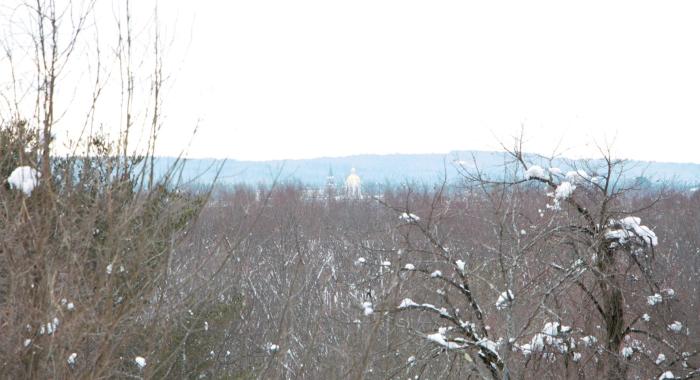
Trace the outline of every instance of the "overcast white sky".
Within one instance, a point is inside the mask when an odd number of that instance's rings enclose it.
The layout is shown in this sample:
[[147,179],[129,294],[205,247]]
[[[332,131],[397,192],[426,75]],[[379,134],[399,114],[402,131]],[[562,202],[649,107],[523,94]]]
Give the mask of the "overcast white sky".
[[177,154],[187,142],[198,119],[201,127],[188,153],[192,157],[224,157],[255,160],[304,158],[371,153],[441,153],[462,149],[497,149],[499,140],[510,142],[524,124],[529,150],[547,154],[557,148],[566,155],[593,156],[592,143],[611,143],[617,155],[636,159],[700,162],[700,1],[495,1],[477,2],[459,1],[365,0],[343,1],[169,1],[161,1],[162,22],[175,37],[166,68],[176,80],[166,99],[166,132],[160,140],[160,153]]

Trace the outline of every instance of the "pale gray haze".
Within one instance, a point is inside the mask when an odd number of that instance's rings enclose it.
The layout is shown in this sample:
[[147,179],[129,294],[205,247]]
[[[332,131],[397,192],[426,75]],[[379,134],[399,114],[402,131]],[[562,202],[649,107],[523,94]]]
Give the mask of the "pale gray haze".
[[[547,154],[555,152],[569,156],[599,156],[594,145],[612,145],[615,155],[635,159],[700,163],[700,22],[700,3],[693,1],[656,2],[644,1],[515,1],[511,2],[423,1],[363,1],[341,2],[326,1],[160,1],[159,25],[168,44],[164,71],[169,75],[164,112],[164,134],[160,137],[158,154],[174,155],[186,148],[188,156],[252,160],[289,159],[373,153],[440,153],[468,149],[497,150],[501,141],[509,144],[524,125],[527,150]],[[114,4],[98,2],[99,16],[93,21],[106,37]],[[59,138],[64,138],[72,127],[66,118],[58,124]],[[154,8],[154,2],[136,3],[134,13]],[[194,125],[200,127],[190,143]]]

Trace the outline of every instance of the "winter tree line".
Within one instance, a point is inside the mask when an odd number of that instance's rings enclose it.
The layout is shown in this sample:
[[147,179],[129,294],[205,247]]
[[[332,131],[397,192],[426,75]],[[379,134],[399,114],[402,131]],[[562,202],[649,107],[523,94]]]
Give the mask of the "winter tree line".
[[672,189],[640,190],[620,179],[626,163],[609,158],[567,171],[525,162],[518,148],[511,151],[512,161],[503,164],[508,180],[485,179],[478,170],[464,171],[460,185],[400,186],[358,200],[310,194],[299,185],[223,188],[206,192],[163,182],[137,189],[140,165],[129,166],[130,175],[119,175],[123,162],[106,158],[53,160],[51,181],[37,172],[30,183],[14,181],[20,161],[42,155],[23,149],[33,141],[21,124],[3,130],[4,150],[28,154],[3,160],[4,187],[0,191],[3,213],[0,306],[4,337],[0,347],[0,372],[16,377],[95,378],[460,378],[495,379],[564,378],[693,378],[698,376],[698,283],[700,252],[700,194]]
[[[235,316],[224,328],[226,339],[211,347],[213,370],[258,378],[589,378],[694,378],[698,374],[698,296],[697,291],[700,196],[673,190],[641,191],[623,184],[624,162],[606,158],[603,165],[566,171],[528,164],[516,149],[508,166],[511,180],[492,181],[475,172],[464,172],[464,182],[456,188],[427,187],[387,189],[383,194],[361,200],[337,200],[332,197],[309,198],[300,186],[281,186],[268,191],[266,199],[256,199],[256,189],[242,187],[215,195],[224,201],[203,210],[194,232],[190,233],[182,252],[202,258],[194,263],[227,261],[221,287],[226,283],[237,296]],[[192,272],[191,262],[178,269],[185,273]],[[224,248],[216,248],[224,235]]]

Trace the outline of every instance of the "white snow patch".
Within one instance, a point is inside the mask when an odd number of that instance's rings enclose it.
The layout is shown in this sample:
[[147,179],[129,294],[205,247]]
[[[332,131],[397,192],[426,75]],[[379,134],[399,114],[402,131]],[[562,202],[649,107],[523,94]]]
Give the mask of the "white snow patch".
[[366,261],[367,260],[363,257],[359,257],[356,262],[356,263],[360,264],[364,264]]
[[106,272],[108,275],[112,274],[113,268],[113,264],[109,263],[111,264],[108,264],[106,268]]
[[440,328],[438,333],[431,334],[426,336],[427,339],[436,343],[448,349],[458,349],[463,348],[467,345],[461,345],[455,342],[448,341],[444,334],[446,330],[445,328]]
[[464,273],[465,271],[465,269],[466,263],[460,259],[457,259],[455,263],[460,271],[460,272]]
[[384,261],[380,264],[383,266],[387,266],[386,267],[392,266],[391,265],[390,261]]
[[433,272],[432,271],[431,276],[433,278],[442,277],[442,272],[439,270],[437,270]]
[[643,313],[642,320],[644,320],[645,322],[649,322],[651,320],[651,316],[650,318],[649,314],[645,313],[644,315]]
[[404,212],[398,217],[403,221],[409,223],[414,223],[420,221],[420,217],[412,213],[408,213]]
[[406,299],[403,299],[399,306],[400,309],[416,306],[420,306],[419,305],[409,298],[404,298]]
[[628,359],[632,356],[634,351],[632,347],[624,346],[621,351],[622,356]]
[[661,295],[657,293],[655,294],[647,297],[647,303],[651,306],[653,306],[657,304],[662,302],[663,299]]
[[[47,323],[46,326],[46,331],[47,335],[51,335],[56,331],[59,324],[59,319],[54,317],[52,321]],[[43,324],[40,329],[40,335],[43,334],[44,329]]]
[[546,173],[545,169],[537,165],[533,165],[528,168],[524,174],[526,180],[527,179],[546,179]]
[[407,364],[413,364],[416,360],[415,356],[410,356],[407,360]]
[[371,315],[374,312],[372,303],[370,302],[363,302],[362,304],[364,315],[367,316]]
[[487,349],[493,353],[497,355],[498,355],[498,344],[486,338],[483,338],[477,342],[477,346],[478,344],[479,346]]
[[571,326],[562,326],[557,322],[547,322],[540,333],[536,333],[532,338],[530,343],[522,346],[520,348],[523,354],[527,355],[531,352],[535,351],[540,352],[544,350],[545,346],[551,346],[556,348],[562,353],[567,352],[569,348],[561,336],[561,334],[571,331]]
[[279,345],[268,342],[265,346],[265,350],[270,354],[278,352],[280,348]]
[[656,360],[655,361],[656,364],[658,365],[665,361],[666,359],[665,355],[663,353],[659,353]]
[[9,183],[11,188],[19,190],[23,192],[27,196],[31,196],[32,191],[38,184],[38,178],[40,178],[40,173],[33,168],[28,166],[20,166],[15,168],[7,179],[8,183]]
[[675,333],[680,333],[683,327],[683,325],[682,323],[678,321],[674,321],[673,323],[667,326],[669,330]]
[[140,369],[144,369],[147,364],[146,359],[140,356],[136,356],[138,357],[135,357],[134,361]]
[[28,347],[32,342],[32,340],[30,339],[25,339],[23,345],[25,346],[23,347]]
[[575,362],[579,362],[581,359],[581,355],[582,357],[581,353],[575,352],[573,354],[573,361]]
[[560,183],[557,187],[555,191],[554,198],[557,200],[564,200],[570,197],[573,193],[576,188],[577,187],[570,182],[566,181]]
[[641,221],[639,217],[630,216],[619,220],[612,220],[608,223],[615,228],[606,232],[605,237],[610,240],[617,240],[619,244],[623,245],[627,243],[630,239],[639,238],[644,245],[656,246],[658,243],[658,239],[655,233],[651,229],[644,225],[640,225]]
[[76,354],[75,352],[70,354],[67,360],[68,364],[72,366],[73,365],[75,365],[77,357],[77,352]]
[[404,266],[404,269],[411,271],[415,270],[415,266],[412,264],[409,263]]
[[581,338],[581,340],[586,347],[590,347],[596,343],[597,343],[597,339],[595,336],[589,335],[591,336],[585,336]]
[[514,296],[511,290],[509,289],[506,291],[502,292],[499,296],[495,305],[497,310],[502,310],[508,307],[513,300],[514,300]]
[[670,379],[675,379],[675,378],[674,374],[670,371],[666,371],[657,379],[661,380]]

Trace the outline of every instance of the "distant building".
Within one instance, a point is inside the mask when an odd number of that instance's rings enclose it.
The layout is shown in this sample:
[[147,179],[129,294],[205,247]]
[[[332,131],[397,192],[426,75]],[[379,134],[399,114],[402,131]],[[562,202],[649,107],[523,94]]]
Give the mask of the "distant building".
[[356,173],[356,169],[352,167],[350,175],[346,178],[345,185],[345,194],[347,198],[356,199],[362,199],[361,185],[361,181],[360,177]]
[[329,170],[328,175],[326,179],[326,187],[325,191],[328,198],[333,198],[335,197],[337,192],[335,178],[333,174],[332,168],[329,167]]

